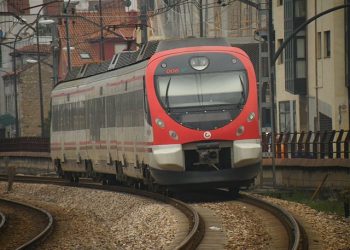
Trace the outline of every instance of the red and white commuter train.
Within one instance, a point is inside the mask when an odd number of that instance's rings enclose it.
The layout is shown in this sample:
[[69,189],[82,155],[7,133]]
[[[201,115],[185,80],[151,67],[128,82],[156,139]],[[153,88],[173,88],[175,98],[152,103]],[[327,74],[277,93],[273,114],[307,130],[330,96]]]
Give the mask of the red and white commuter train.
[[136,52],[123,52],[115,56],[110,64],[109,69],[97,74],[85,76],[82,67],[80,77],[62,82],[52,90],[51,154],[59,174],[76,182],[80,176],[98,177],[107,182],[123,182],[165,186],[202,184],[206,186],[215,186],[235,188],[252,183],[259,172],[261,161],[261,151],[256,80],[252,63],[245,52],[228,44],[225,39],[208,39],[191,38],[179,40],[167,40],[154,42]]

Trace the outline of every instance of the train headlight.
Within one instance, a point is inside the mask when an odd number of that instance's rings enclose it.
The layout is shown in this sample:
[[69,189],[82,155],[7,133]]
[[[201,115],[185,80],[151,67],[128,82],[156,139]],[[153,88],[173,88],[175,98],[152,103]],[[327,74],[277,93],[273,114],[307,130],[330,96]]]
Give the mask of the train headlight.
[[157,125],[161,128],[164,128],[165,126],[165,124],[163,120],[159,118],[156,118],[155,121]]
[[238,127],[236,131],[236,136],[239,136],[243,134],[245,129],[243,125],[242,125]]
[[255,117],[255,113],[253,112],[251,112],[248,117],[247,120],[249,122],[253,121]]
[[180,139],[179,138],[176,132],[172,130],[170,130],[169,132],[169,136],[173,139],[176,140]]
[[209,64],[209,59],[206,57],[194,57],[190,59],[190,64],[192,68],[199,71],[203,70],[207,68]]

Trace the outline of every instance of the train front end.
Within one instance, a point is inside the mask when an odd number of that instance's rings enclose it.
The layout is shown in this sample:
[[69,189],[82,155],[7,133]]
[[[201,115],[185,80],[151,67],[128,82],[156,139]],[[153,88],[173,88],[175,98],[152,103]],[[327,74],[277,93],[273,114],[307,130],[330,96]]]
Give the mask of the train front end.
[[253,182],[259,171],[261,162],[261,150],[258,113],[258,107],[256,79],[252,63],[244,51],[228,46],[201,46],[195,47],[177,48],[156,53],[150,60],[146,73],[147,96],[153,133],[153,140],[152,151],[149,164],[152,177],[159,185],[172,185],[201,184],[228,187],[235,187],[246,186]]

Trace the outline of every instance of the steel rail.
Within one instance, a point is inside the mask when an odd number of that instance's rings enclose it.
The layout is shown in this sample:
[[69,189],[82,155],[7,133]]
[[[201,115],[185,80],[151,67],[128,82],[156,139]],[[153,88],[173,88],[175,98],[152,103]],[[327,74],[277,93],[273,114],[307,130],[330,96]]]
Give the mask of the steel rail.
[[[150,192],[138,189],[121,186],[111,186],[103,185],[96,183],[68,183],[61,179],[56,178],[42,177],[44,178],[29,176],[15,176],[15,182],[31,183],[50,184],[54,185],[75,187],[93,189],[98,190],[115,192],[124,193],[140,196],[166,203],[174,207],[184,214],[187,218],[189,222],[189,228],[188,233],[184,239],[174,249],[183,250],[190,250],[195,249],[200,243],[204,235],[205,231],[205,225],[204,221],[200,216],[197,211],[190,206],[183,202],[158,193]],[[0,176],[0,182],[1,180],[5,181],[7,179],[3,176]]]
[[48,221],[48,223],[44,230],[43,230],[36,236],[27,242],[16,248],[17,250],[24,249],[28,249],[28,248],[36,246],[39,242],[44,240],[51,232],[53,228],[53,220],[54,222],[52,215],[48,212],[47,211],[37,207],[27,204],[17,201],[9,200],[4,198],[0,198],[0,200],[8,203],[28,209],[28,208],[32,210],[40,213],[46,216]]
[[190,206],[185,203],[180,201],[161,194],[146,191],[132,188],[120,186],[108,186],[92,184],[83,183],[75,184],[71,184],[67,183],[65,184],[57,184],[60,185],[71,186],[84,188],[97,189],[107,191],[127,193],[129,194],[141,196],[152,199],[160,201],[171,205],[176,208],[180,211],[188,218],[189,224],[189,231],[186,237],[182,241],[175,249],[184,250],[191,250],[195,249],[200,243],[204,235],[205,229],[205,225],[203,219],[199,215],[197,211]]
[[248,203],[252,205],[260,207],[270,212],[277,217],[284,226],[287,231],[289,238],[289,249],[293,250],[302,249],[307,249],[308,245],[307,242],[307,236],[304,230],[301,226],[291,214],[280,206],[270,203],[256,197],[254,197],[246,193],[240,193],[238,200]]
[[3,230],[6,224],[6,217],[0,210],[0,233],[1,231],[2,230]]

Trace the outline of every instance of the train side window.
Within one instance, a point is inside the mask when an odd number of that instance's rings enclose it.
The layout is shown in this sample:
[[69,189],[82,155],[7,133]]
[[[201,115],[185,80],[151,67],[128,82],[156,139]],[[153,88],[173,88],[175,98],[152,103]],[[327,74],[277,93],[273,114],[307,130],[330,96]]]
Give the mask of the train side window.
[[145,76],[143,76],[143,96],[144,106],[144,110],[146,118],[147,123],[150,125],[151,125],[151,116],[150,114],[148,101],[146,87],[145,80]]

